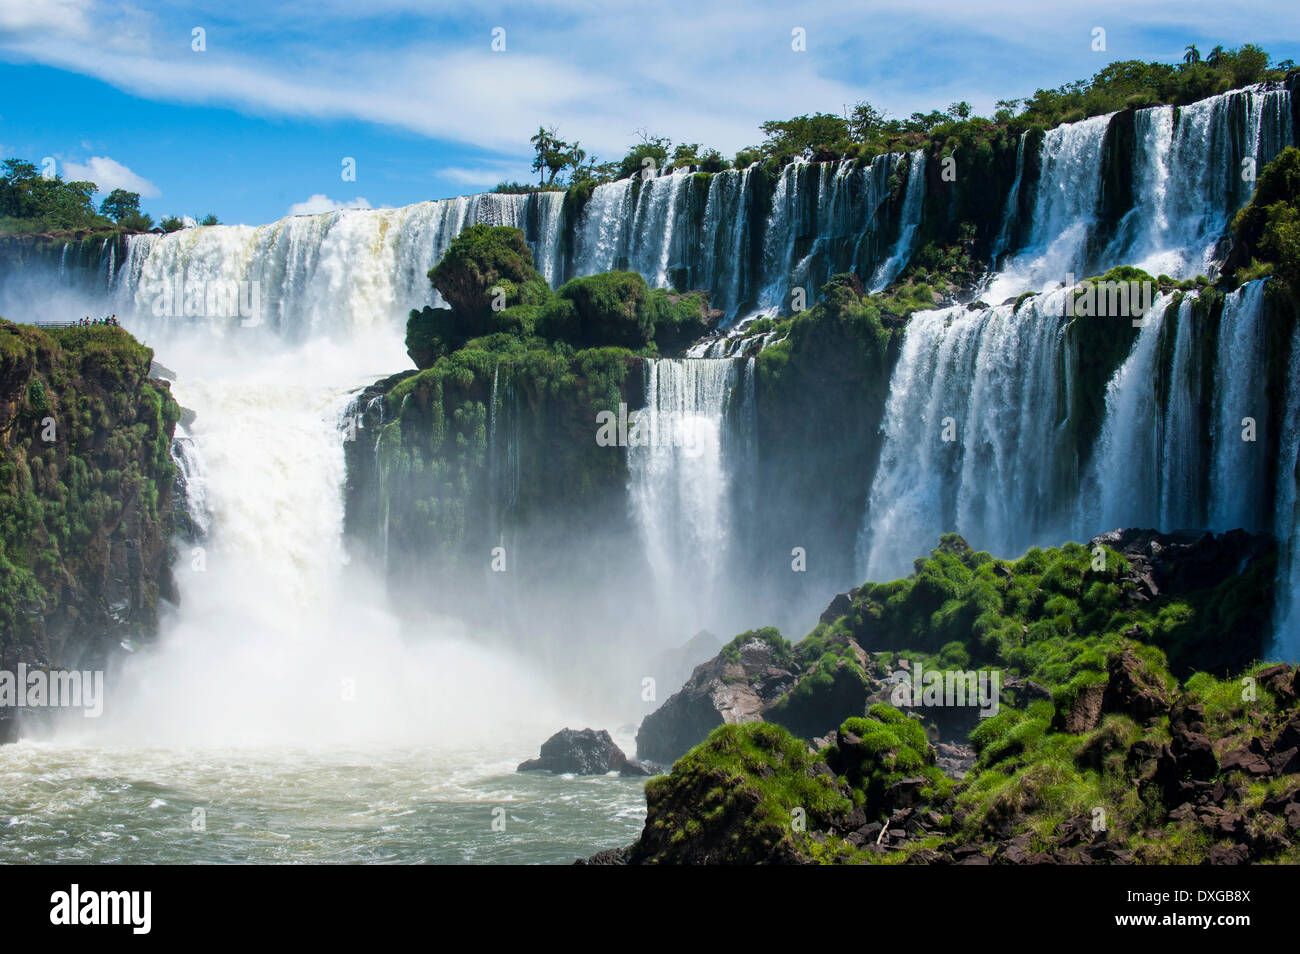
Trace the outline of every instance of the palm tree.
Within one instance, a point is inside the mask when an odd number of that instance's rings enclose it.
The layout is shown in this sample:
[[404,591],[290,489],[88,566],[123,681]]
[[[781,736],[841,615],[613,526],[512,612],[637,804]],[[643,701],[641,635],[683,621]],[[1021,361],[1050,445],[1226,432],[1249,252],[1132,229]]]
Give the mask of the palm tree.
[[1185,65],[1189,66],[1200,62],[1201,58],[1199,51],[1195,45],[1188,45],[1185,49],[1185,54],[1183,60]]
[[1218,66],[1221,61],[1225,51],[1223,45],[1216,45],[1206,58],[1205,62],[1212,67]]

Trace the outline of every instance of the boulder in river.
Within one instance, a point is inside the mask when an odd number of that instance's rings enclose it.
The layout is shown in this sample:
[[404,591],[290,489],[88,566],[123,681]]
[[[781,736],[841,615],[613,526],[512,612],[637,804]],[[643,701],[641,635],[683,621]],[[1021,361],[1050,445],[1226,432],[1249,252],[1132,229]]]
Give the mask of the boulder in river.
[[654,774],[654,769],[630,759],[613,741],[608,731],[591,729],[575,730],[564,728],[545,741],[541,746],[539,758],[527,760],[518,766],[517,772],[544,770],[559,774],[596,775],[615,771],[624,776],[648,776]]

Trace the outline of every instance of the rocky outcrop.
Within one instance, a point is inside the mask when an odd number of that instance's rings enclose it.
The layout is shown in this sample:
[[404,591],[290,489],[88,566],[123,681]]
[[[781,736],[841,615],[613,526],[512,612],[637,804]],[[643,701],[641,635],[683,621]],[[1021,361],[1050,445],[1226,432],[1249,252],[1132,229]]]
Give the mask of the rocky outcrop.
[[642,722],[637,734],[637,754],[640,759],[669,764],[705,738],[719,725],[761,721],[764,709],[794,685],[795,675],[788,645],[774,629],[741,634],[713,659],[697,667],[685,686]]
[[0,321],[0,669],[13,670],[20,662],[35,668],[101,668],[120,643],[147,640],[156,632],[159,601],[177,599],[170,568],[174,466],[169,449],[180,412],[165,381],[150,376],[152,352],[119,327],[44,329]]
[[683,687],[698,665],[713,658],[724,645],[724,640],[707,630],[701,630],[682,646],[659,653],[651,661],[647,670],[657,681],[657,687],[660,693],[672,693]]
[[595,775],[617,771],[622,776],[649,776],[655,773],[652,768],[634,760],[630,760],[614,742],[607,731],[590,729],[576,730],[565,728],[542,743],[539,758],[525,761],[518,766],[517,772],[543,770],[558,774]]
[[[1150,529],[1115,530],[1095,537],[1088,546],[1104,545],[1119,551],[1129,565],[1122,577],[1134,602],[1148,603],[1167,597],[1212,590],[1235,577],[1254,577],[1271,581],[1276,571],[1277,545],[1273,537],[1235,529],[1219,535],[1196,531],[1159,532]],[[1237,672],[1265,654],[1270,636],[1273,604],[1271,586],[1249,587],[1255,599],[1243,605],[1218,606],[1224,624],[1183,636],[1176,633],[1165,649],[1175,675],[1186,675],[1195,669],[1223,674]]]
[[[684,690],[646,723],[661,734],[713,731],[647,786],[647,822],[640,840],[613,860],[622,863],[823,863],[883,860],[915,864],[1169,864],[1300,863],[1300,676],[1292,665],[1250,662],[1225,674],[1197,664],[1200,652],[1216,666],[1253,651],[1251,627],[1256,611],[1270,612],[1276,557],[1272,540],[1247,534],[1166,534],[1137,530],[1105,535],[1092,544],[1031,552],[1019,561],[995,561],[950,536],[905,580],[861,586],[840,599],[803,641],[791,648],[772,630],[746,633],[696,672]],[[923,661],[927,672],[1002,670],[1000,706],[957,739],[957,722],[933,717],[962,705],[936,699],[904,712],[908,698],[882,698],[875,690],[903,660]],[[866,714],[850,714],[833,732],[806,733],[782,718],[794,711],[830,718],[843,671],[854,670],[871,691]],[[787,686],[775,700],[766,694],[774,684]],[[1188,675],[1173,671],[1178,658]]]

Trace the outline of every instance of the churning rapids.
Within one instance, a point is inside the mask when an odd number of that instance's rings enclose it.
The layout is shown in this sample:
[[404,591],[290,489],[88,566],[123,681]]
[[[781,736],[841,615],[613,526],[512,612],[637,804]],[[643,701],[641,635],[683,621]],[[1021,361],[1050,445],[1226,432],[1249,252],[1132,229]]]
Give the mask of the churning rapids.
[[[817,288],[829,275],[852,267],[874,288],[889,283],[913,253],[927,184],[922,153],[852,164],[793,164],[780,176],[765,220],[750,221],[750,172],[719,173],[702,193],[688,174],[599,186],[576,223],[564,223],[563,195],[477,196],[394,209],[297,217],[263,227],[221,226],[130,238],[123,261],[111,249],[89,271],[63,263],[4,284],[0,313],[17,320],[115,310],[176,374],[174,394],[197,418],[177,446],[196,523],[208,528],[201,552],[179,551],[180,609],[164,619],[159,645],[120,658],[104,718],[64,720],[45,735],[0,747],[0,861],[189,862],[268,861],[563,861],[635,839],[645,812],[638,781],[515,775],[512,768],[561,725],[609,727],[626,750],[642,703],[566,691],[533,656],[452,619],[399,617],[388,604],[381,573],[346,552],[343,535],[344,413],[357,389],[409,364],[400,343],[405,314],[433,299],[425,275],[461,228],[476,222],[521,226],[548,281],[620,267],[640,271],[652,285],[709,288],[732,326],[779,309],[794,286]],[[1056,322],[1062,292],[1046,292],[1023,305],[922,312],[910,324],[890,384],[879,463],[869,483],[855,560],[830,570],[821,602],[863,579],[899,576],[948,529],[1003,557],[1125,524],[1273,530],[1284,544],[1283,591],[1300,591],[1295,474],[1300,408],[1300,348],[1293,348],[1280,462],[1264,463],[1230,437],[1234,419],[1261,418],[1258,281],[1231,296],[1220,355],[1196,354],[1182,309],[1149,322],[1108,387],[1097,455],[1083,473],[1066,453],[1059,396],[1074,359]],[[1017,204],[1018,168],[984,300],[995,301],[1126,263],[1187,278],[1212,267],[1225,223],[1248,195],[1234,174],[1244,155],[1263,163],[1294,139],[1287,92],[1261,88],[1187,106],[1176,126],[1168,108],[1138,112],[1134,208],[1099,242],[1102,116],[1047,133],[1033,202]],[[647,383],[649,411],[699,422],[704,449],[632,452],[628,494],[665,632],[663,650],[705,625],[726,636],[761,624],[726,559],[736,531],[729,506],[755,456],[752,363],[730,357],[726,338],[695,349],[696,358],[653,362]],[[209,281],[259,283],[264,320],[257,328],[172,327],[151,317],[157,288]],[[1219,381],[1208,460],[1191,453],[1190,388],[1207,373]],[[1174,392],[1163,409],[1149,399],[1156,335],[1175,320]],[[963,432],[956,443],[917,442],[915,424],[950,417]],[[1299,620],[1280,621],[1282,655],[1300,656]],[[1279,488],[1273,514],[1249,508],[1270,478]],[[575,657],[567,665],[589,682],[604,678]],[[891,199],[888,180],[906,165],[905,189]],[[1212,500],[1197,497],[1207,471]]]

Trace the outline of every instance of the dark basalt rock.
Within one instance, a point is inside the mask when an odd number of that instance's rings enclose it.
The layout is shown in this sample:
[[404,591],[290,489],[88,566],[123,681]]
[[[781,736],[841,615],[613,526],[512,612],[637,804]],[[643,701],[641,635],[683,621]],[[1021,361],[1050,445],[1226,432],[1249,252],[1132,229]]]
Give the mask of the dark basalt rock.
[[1111,659],[1108,668],[1108,679],[1102,695],[1102,712],[1126,714],[1140,723],[1146,723],[1168,712],[1170,705],[1165,689],[1157,680],[1147,675],[1136,656],[1128,650]]
[[542,744],[539,758],[525,761],[518,766],[517,772],[543,770],[558,774],[594,775],[616,771],[625,776],[649,776],[655,774],[653,769],[639,762],[629,759],[614,742],[607,731],[586,729],[580,731],[564,728]]
[[1270,534],[1254,534],[1238,529],[1219,534],[1183,530],[1165,534],[1151,529],[1121,529],[1099,535],[1091,540],[1089,546],[1104,545],[1120,551],[1129,565],[1122,582],[1139,604],[1163,597],[1210,591],[1232,579],[1253,597],[1237,609],[1230,632],[1215,629],[1195,639],[1177,639],[1165,647],[1173,673],[1183,679],[1195,671],[1206,671],[1222,676],[1241,671],[1265,655],[1271,635],[1272,588],[1264,582],[1274,577],[1278,543]]
[[637,734],[638,758],[668,765],[706,737],[711,731],[722,724],[762,721],[763,710],[792,686],[796,678],[792,670],[777,660],[773,647],[761,637],[756,636],[739,647],[738,659],[730,660],[723,653],[697,667],[686,685],[643,721]]
[[628,865],[629,848],[624,847],[601,850],[588,858],[580,858],[575,860],[574,865],[594,865],[613,866]]
[[1064,730],[1072,734],[1081,734],[1090,732],[1098,726],[1102,716],[1105,687],[1101,685],[1091,685],[1081,689],[1075,699],[1065,719]]

